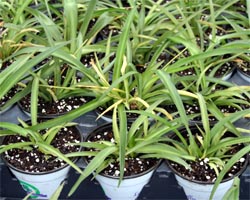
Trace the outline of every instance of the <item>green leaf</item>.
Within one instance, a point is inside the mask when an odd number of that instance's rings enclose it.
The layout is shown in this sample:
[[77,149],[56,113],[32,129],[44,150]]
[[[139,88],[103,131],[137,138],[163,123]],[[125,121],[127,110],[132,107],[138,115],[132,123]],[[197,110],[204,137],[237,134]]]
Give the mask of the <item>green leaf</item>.
[[115,81],[120,77],[122,64],[123,62],[124,55],[126,48],[127,41],[129,36],[130,26],[133,20],[134,15],[135,11],[136,8],[133,8],[129,13],[128,17],[127,18],[121,33],[118,46],[116,53],[116,58],[113,71],[113,76],[112,80]]
[[235,177],[233,183],[233,184],[229,190],[227,191],[225,195],[224,195],[222,200],[226,200],[231,199],[237,200],[239,199],[240,189],[240,179],[239,177]]
[[[89,2],[87,6],[87,10],[84,17],[82,24],[80,28],[80,32],[82,36],[83,40],[85,40],[85,38],[88,26],[90,21],[93,17],[93,15],[97,1],[98,0],[93,0],[89,1]],[[67,0],[69,1],[71,0]]]
[[49,145],[42,141],[43,142],[38,142],[37,144],[40,150],[45,151],[43,152],[48,152],[52,155],[55,156],[64,161],[68,164],[78,172],[81,174],[82,174],[82,170],[70,159],[65,155],[62,153],[57,149],[50,145]]
[[204,138],[203,143],[204,150],[207,151],[209,148],[211,141],[210,125],[209,120],[207,109],[206,102],[203,96],[199,93],[197,93],[198,99],[199,104],[200,108],[202,123],[205,133],[203,135]]
[[70,191],[68,195],[69,196],[71,196],[76,190],[79,186],[82,181],[87,177],[93,173],[98,167],[102,165],[102,164],[105,160],[110,155],[116,151],[117,151],[117,147],[113,146],[105,148],[101,151],[92,159],[78,179],[73,186]]
[[120,139],[119,144],[119,157],[120,171],[119,184],[120,184],[123,178],[124,174],[125,163],[125,159],[127,143],[127,133],[128,127],[127,118],[124,105],[123,104],[119,104],[121,105],[118,105],[118,112],[119,122],[118,120],[119,126]]
[[162,70],[157,70],[156,72],[165,86],[169,91],[169,94],[171,98],[173,103],[177,108],[180,116],[185,127],[188,127],[189,120],[186,114],[184,106],[181,98],[175,86],[174,86],[170,76],[168,73]]
[[229,159],[224,167],[217,178],[215,183],[210,196],[210,199],[212,199],[217,188],[218,188],[219,184],[223,179],[223,178],[225,175],[236,162],[240,160],[240,158],[244,157],[244,155],[249,154],[250,150],[250,145],[249,145],[247,146],[246,146],[238,152],[236,153]]
[[[30,104],[31,108],[30,107],[31,111],[31,117],[32,125],[36,125],[37,124],[37,120],[38,104],[38,100],[39,84],[39,79],[38,77],[34,77],[33,82],[32,80],[31,95],[31,100]],[[37,75],[40,76],[40,72],[38,72]]]
[[67,181],[63,181],[52,195],[50,198],[50,200],[58,200],[62,191],[64,186],[66,182]]
[[[78,11],[77,4],[75,0],[65,0],[63,1],[64,13],[64,21],[65,25],[64,29],[66,37],[65,38],[66,40],[70,40],[71,41],[70,46],[70,52],[75,52],[77,47],[76,43],[78,20]],[[93,2],[95,3],[94,0]]]
[[32,142],[17,142],[19,143],[15,143],[11,144],[13,143],[6,145],[1,145],[0,148],[0,154],[1,154],[9,150],[14,149],[23,149],[21,148],[26,149],[24,148],[28,149],[32,147],[29,147],[35,143]]
[[[17,125],[9,122],[0,122],[0,126],[1,128],[9,130],[13,132],[13,134],[20,134],[22,136],[27,137],[29,133],[29,131],[28,130]],[[2,130],[0,130],[0,134],[1,136],[3,132],[4,134],[4,130],[2,133]]]

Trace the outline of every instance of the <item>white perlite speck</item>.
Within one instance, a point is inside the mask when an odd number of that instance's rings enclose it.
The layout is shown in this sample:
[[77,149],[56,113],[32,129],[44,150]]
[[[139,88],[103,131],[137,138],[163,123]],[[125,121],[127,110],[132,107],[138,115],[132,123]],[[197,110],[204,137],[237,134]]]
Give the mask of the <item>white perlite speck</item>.
[[118,170],[115,171],[115,176],[118,176],[120,173],[120,171]]

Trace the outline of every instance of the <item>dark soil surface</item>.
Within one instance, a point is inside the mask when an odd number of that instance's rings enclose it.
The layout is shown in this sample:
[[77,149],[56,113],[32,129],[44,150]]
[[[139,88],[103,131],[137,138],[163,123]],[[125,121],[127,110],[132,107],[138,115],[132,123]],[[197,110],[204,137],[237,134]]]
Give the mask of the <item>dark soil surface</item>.
[[[63,114],[72,110],[76,109],[82,105],[93,99],[92,97],[78,96],[71,96],[59,99],[55,102],[50,94],[43,94],[44,96],[46,95],[50,95],[50,96],[47,97],[51,99],[50,100],[46,100],[40,96],[38,96],[38,103],[37,101],[38,108],[38,112],[39,116],[58,115]],[[29,94],[21,99],[19,102],[19,105],[24,112],[30,113],[31,109],[31,95]],[[66,78],[66,74],[67,74],[69,69],[67,64],[63,64],[62,66],[61,73],[61,83],[60,87],[64,82]],[[57,86],[54,81],[53,77],[49,77],[49,78],[45,80],[47,81],[48,85],[53,86]],[[74,78],[76,82],[80,82],[81,80],[81,76],[82,75],[78,74]],[[46,59],[42,62],[47,63],[51,58],[47,59]]]
[[[154,166],[159,162],[159,160],[150,158],[145,159],[137,157],[127,157],[125,161],[124,177],[125,176],[131,176],[142,173],[148,170]],[[113,143],[115,142],[113,135],[113,132],[107,128],[107,129],[95,135],[93,135],[90,137],[89,137],[87,141],[96,141],[94,142],[101,141],[109,141]],[[102,173],[110,176],[119,177],[120,173],[120,166],[118,161],[114,161],[116,162],[111,163],[108,167],[103,170]],[[90,157],[89,160],[91,159]]]
[[[217,70],[216,71],[214,74],[214,77],[219,78],[220,78],[234,71],[235,67],[233,62],[227,62],[224,64]],[[213,68],[211,68],[206,72],[208,72],[207,74],[211,73],[213,70]]]
[[181,76],[190,76],[193,75],[191,76],[196,76],[196,72],[195,72],[194,68],[190,68],[180,71],[178,71],[177,74]]
[[[184,107],[186,111],[186,114],[189,115],[196,114],[200,114],[200,109],[197,103],[190,104],[184,103]],[[227,113],[233,113],[237,111],[237,108],[229,105],[222,105],[217,107],[222,111],[222,113],[226,114]],[[163,107],[170,113],[174,113],[178,114],[177,111],[177,109],[175,105],[167,105]],[[209,120],[211,122],[218,120],[213,116],[213,113],[210,113]],[[197,116],[192,119],[195,121],[201,121],[201,117],[199,116]]]
[[[226,63],[219,68],[218,68],[214,74],[214,77],[219,78],[220,78],[232,72],[235,68],[234,64],[232,62],[228,62]],[[194,69],[192,68],[188,68],[188,69],[181,71],[177,72],[178,75],[183,76],[189,76],[191,75],[196,76],[196,73]],[[208,75],[212,72],[214,68],[210,68],[207,72],[206,75]]]
[[120,30],[116,28],[111,25],[108,25],[104,27],[98,34],[101,39],[107,39],[111,33],[112,36],[115,36],[119,34],[120,34],[121,31]]
[[[41,98],[38,99],[38,104],[37,102],[38,108],[38,112],[40,116],[54,115],[58,115],[63,114],[77,108],[91,100],[93,98],[87,97],[68,97],[68,98],[57,100],[59,101],[54,101],[48,102]],[[30,99],[30,95],[29,95],[20,100],[19,104],[23,110],[24,111],[28,113],[30,113],[31,109],[30,107],[31,105]]]
[[[15,149],[9,150],[3,154],[4,157],[8,163],[19,169],[29,172],[45,172],[59,168],[65,165],[66,163],[58,158],[54,156],[50,155],[45,155],[44,153],[40,152],[37,146],[30,146],[31,149]],[[72,152],[76,152],[79,151],[79,146],[69,145],[69,143],[78,143],[81,141],[81,137],[77,128],[73,126],[71,127],[66,127],[61,129],[57,134],[53,140],[51,144],[61,152],[65,154]],[[15,135],[7,136],[4,140],[4,144],[15,143],[29,141],[29,139],[21,136]],[[41,135],[43,132],[41,130]]]
[[[208,183],[212,183],[216,181],[217,176],[214,169],[209,166],[209,160],[210,159],[206,158],[204,159],[200,159],[195,162],[191,161],[188,161],[188,163],[191,166],[192,170],[187,169],[183,166],[177,163],[171,162],[170,163],[173,168],[182,176],[190,180],[203,181]],[[241,158],[238,162],[234,164],[232,168],[226,174],[224,178],[224,179],[229,178],[233,176],[239,172],[245,164],[246,158]],[[239,151],[242,147],[241,145],[238,145],[233,147],[227,154],[231,155]]]
[[[8,60],[2,63],[2,65],[0,69],[0,72],[6,69],[7,67],[8,69],[8,65],[9,66],[14,62],[13,58],[12,60]],[[0,34],[1,36],[1,28],[0,30]],[[0,38],[1,38],[2,37],[0,37]]]

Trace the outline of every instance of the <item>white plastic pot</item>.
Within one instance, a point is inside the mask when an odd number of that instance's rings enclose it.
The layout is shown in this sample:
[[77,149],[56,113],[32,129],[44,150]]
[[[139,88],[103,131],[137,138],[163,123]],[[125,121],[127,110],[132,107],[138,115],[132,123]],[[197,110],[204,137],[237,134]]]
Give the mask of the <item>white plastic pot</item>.
[[[201,184],[189,181],[175,174],[175,177],[179,185],[183,188],[188,200],[209,200],[210,195],[213,188],[214,184]],[[233,183],[233,180],[235,179],[230,179],[230,180],[220,183],[213,197],[213,200],[222,200],[225,193],[229,190]]]
[[96,179],[100,184],[104,191],[104,192],[108,199],[115,200],[133,200],[137,198],[145,185],[149,182],[155,170],[154,169],[156,168],[152,169],[146,173],[132,178],[127,178],[123,179],[120,185],[118,187],[119,179],[102,175],[96,175]]
[[15,176],[16,177],[23,188],[27,193],[28,194],[32,193],[31,194],[30,198],[35,199],[49,199],[63,181],[66,179],[70,169],[70,165],[66,165],[68,166],[49,172],[45,173],[31,173],[18,170],[12,167],[9,167],[11,171]]

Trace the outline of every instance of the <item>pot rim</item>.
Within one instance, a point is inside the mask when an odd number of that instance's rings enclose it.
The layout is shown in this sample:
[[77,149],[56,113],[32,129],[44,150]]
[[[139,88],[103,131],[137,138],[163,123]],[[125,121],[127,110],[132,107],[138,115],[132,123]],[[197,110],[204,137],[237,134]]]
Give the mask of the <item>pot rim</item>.
[[[144,171],[141,173],[128,176],[124,176],[123,179],[123,180],[135,178],[139,177],[148,173],[154,170],[161,164],[163,159],[158,159],[156,163],[150,168],[148,170]],[[85,140],[86,142],[89,138],[91,136],[98,132],[100,132],[100,130],[104,130],[109,127],[111,126],[112,128],[112,123],[107,123],[103,124],[94,129],[86,138]],[[119,180],[120,177],[118,176],[113,176],[102,173],[95,173],[94,171],[96,177],[96,175],[99,175],[103,176],[105,177]],[[88,161],[86,157],[83,157],[83,159],[87,164],[87,166],[89,162]]]
[[5,113],[10,110],[10,109],[14,107],[14,103],[13,105],[11,105],[7,107],[4,109],[3,110],[1,106],[0,110],[0,115],[4,114]]
[[[61,170],[62,169],[67,168],[65,167],[71,166],[67,163],[66,163],[62,166],[52,170],[41,172],[35,172],[25,171],[14,166],[7,161],[4,156],[4,152],[0,155],[1,157],[1,158],[7,166],[14,170],[24,174],[35,175],[44,175],[53,173]],[[72,127],[75,127],[77,131],[80,136],[81,141],[85,140],[84,139],[83,134],[81,134],[81,132],[78,126],[76,125]],[[76,163],[78,161],[79,157],[72,159],[72,162]],[[78,151],[80,152],[82,148],[80,147]],[[26,120],[26,122],[32,121],[30,120]],[[3,141],[1,142],[2,144],[4,140],[6,136],[3,139]],[[48,120],[51,118],[47,118]],[[43,119],[45,118],[40,118]]]
[[240,77],[245,79],[243,80],[250,81],[250,75],[246,73],[239,67],[237,67],[237,72],[239,76],[242,76]]

